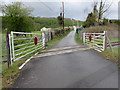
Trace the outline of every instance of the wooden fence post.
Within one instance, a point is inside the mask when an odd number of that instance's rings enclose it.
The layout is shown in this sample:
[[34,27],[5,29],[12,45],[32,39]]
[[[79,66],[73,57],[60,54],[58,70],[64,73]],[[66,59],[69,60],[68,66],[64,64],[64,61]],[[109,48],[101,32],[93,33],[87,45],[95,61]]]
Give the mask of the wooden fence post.
[[113,52],[111,42],[110,44],[110,40],[107,33],[106,34],[106,38],[108,42],[111,52]]
[[8,61],[7,59],[8,64],[8,68],[9,67],[12,65],[11,58],[10,46],[11,42],[10,44],[10,38],[8,32],[6,32],[6,40],[7,52],[8,53],[7,56]]

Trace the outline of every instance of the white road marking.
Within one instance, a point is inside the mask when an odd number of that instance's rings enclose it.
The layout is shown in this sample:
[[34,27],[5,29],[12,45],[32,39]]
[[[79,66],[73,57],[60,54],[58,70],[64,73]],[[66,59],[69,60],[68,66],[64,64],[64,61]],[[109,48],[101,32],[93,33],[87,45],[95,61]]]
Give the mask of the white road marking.
[[[33,56],[31,57],[24,62],[19,68],[20,69],[22,69],[25,65],[27,63],[33,58]],[[36,55],[40,52],[38,52],[34,55]]]

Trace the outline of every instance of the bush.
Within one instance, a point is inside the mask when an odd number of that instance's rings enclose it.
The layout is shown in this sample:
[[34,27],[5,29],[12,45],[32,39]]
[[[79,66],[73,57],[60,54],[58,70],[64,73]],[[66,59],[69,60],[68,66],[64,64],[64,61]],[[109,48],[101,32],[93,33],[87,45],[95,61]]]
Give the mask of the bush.
[[33,29],[34,23],[30,17],[29,19],[30,12],[33,11],[27,8],[25,8],[25,7],[22,3],[18,2],[14,2],[14,3],[8,5],[4,5],[2,8],[2,10],[5,15],[3,18],[4,23],[2,24],[5,25],[9,32],[10,31],[20,31],[29,32],[33,30],[34,28]]
[[103,25],[107,25],[109,22],[109,20],[105,18],[103,20]]

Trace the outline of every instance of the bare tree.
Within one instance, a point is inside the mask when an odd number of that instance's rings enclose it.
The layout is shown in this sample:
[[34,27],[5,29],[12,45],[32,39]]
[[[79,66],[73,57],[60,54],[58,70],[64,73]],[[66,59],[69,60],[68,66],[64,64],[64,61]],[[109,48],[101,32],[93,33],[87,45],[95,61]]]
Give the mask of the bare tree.
[[97,8],[98,2],[94,2],[93,9],[93,13],[95,17],[95,21],[98,22],[98,12]]
[[107,12],[112,4],[112,1],[109,5],[106,0],[105,1],[101,0],[99,4],[99,5],[98,18],[99,16],[98,20],[102,19],[104,13]]

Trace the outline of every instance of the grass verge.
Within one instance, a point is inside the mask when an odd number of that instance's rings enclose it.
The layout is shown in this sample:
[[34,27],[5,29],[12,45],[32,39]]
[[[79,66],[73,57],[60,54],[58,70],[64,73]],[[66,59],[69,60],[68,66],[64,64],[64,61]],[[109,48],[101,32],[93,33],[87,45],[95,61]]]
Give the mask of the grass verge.
[[[36,53],[31,53],[33,54],[30,54],[18,61],[14,62],[13,63],[12,67],[8,68],[4,70],[1,70],[3,71],[2,74],[2,88],[9,88],[17,78],[20,74],[20,70],[18,69],[21,64],[23,63],[29,58],[35,54]],[[64,38],[70,31],[67,32],[63,35],[56,38],[47,43],[47,47],[50,47],[54,45],[60,40]],[[41,51],[40,49],[39,52]],[[4,67],[2,68],[4,69]]]
[[120,57],[118,52],[120,51],[120,47],[114,47],[113,46],[112,51],[111,53],[110,49],[108,49],[102,52],[101,55],[105,57],[106,59],[116,63],[118,63],[118,61]]
[[[12,66],[8,68],[7,69],[6,67],[4,71],[4,66],[3,66],[2,70],[3,68],[2,73],[2,88],[9,88],[17,78],[18,77],[20,73],[19,66],[23,64],[26,60],[35,54],[37,52],[33,52],[35,53],[32,53],[21,59],[19,61],[13,62]],[[39,51],[40,51],[40,50],[39,49]]]
[[79,37],[77,33],[75,35],[75,39],[77,43],[83,43],[83,40],[80,38]]

